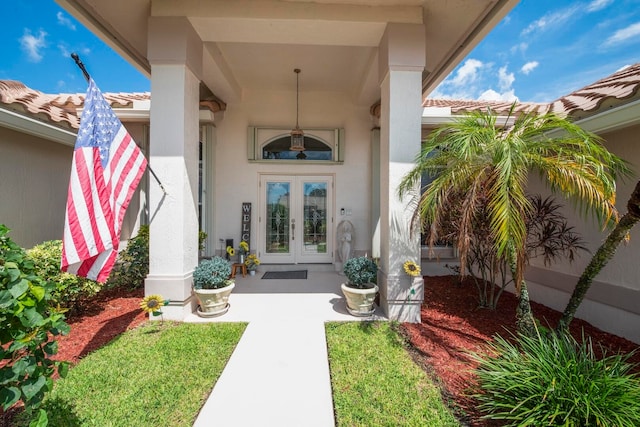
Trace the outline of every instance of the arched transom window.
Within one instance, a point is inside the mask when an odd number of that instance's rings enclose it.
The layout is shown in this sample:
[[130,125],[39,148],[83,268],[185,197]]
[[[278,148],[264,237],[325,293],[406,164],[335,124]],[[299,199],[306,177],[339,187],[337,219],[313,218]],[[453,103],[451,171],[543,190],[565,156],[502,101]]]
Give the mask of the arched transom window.
[[343,160],[344,129],[304,129],[304,151],[291,150],[291,137],[289,129],[261,127],[248,127],[248,161],[263,161],[268,162],[272,161],[289,162],[316,162],[342,164]]
[[333,151],[331,147],[320,139],[309,136],[304,136],[304,151],[294,151],[290,149],[291,143],[291,137],[287,135],[275,139],[265,144],[262,149],[262,159],[267,160],[273,159],[284,160],[333,160]]

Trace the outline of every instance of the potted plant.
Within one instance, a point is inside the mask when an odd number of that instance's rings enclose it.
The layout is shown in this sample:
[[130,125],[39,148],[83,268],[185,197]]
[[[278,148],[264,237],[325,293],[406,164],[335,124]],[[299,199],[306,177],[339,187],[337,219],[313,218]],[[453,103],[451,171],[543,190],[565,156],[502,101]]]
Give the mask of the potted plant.
[[260,262],[256,254],[249,254],[246,259],[244,263],[251,276],[255,275],[255,273]]
[[249,251],[249,244],[245,241],[241,241],[239,245],[238,252],[239,252],[238,263],[243,264],[245,263],[245,257],[246,255]]
[[220,315],[226,313],[229,307],[228,299],[231,292],[234,288],[235,284],[233,280],[229,278],[231,273],[231,266],[229,262],[220,256],[215,256],[210,259],[201,261],[195,269],[193,273],[193,284],[194,292],[199,302],[198,314],[203,317],[208,317]]
[[348,279],[348,283],[342,283],[341,288],[346,300],[347,309],[351,315],[358,316],[368,316],[374,313],[373,303],[379,288],[375,283],[377,278],[377,266],[374,261],[366,257],[349,258],[344,264],[343,271]]

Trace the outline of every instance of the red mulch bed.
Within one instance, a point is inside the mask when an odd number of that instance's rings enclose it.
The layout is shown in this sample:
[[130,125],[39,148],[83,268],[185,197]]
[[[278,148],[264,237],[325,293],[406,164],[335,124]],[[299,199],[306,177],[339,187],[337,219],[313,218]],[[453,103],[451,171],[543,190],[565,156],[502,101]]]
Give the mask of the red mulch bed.
[[67,321],[71,328],[70,332],[67,336],[58,337],[59,349],[54,359],[68,361],[74,364],[91,352],[105,345],[122,333],[139,325],[146,320],[147,316],[140,307],[140,303],[144,295],[144,289],[129,290],[114,289],[101,291],[92,301],[85,303],[85,307],[79,315],[70,317]]
[[[105,345],[124,332],[137,326],[144,322],[147,317],[139,305],[144,295],[144,289],[130,290],[115,289],[101,291],[97,296],[83,304],[83,308],[80,314],[68,317],[67,322],[71,328],[69,335],[56,338],[59,345],[58,353],[52,359],[69,361],[74,365],[82,358],[91,352]],[[16,406],[3,413],[0,407],[0,427],[11,427],[13,418],[21,411],[23,407]]]
[[[517,300],[513,294],[503,293],[499,300],[497,310],[478,309],[478,291],[471,279],[466,279],[462,284],[456,276],[440,276],[436,277],[425,277],[425,302],[421,308],[422,324],[402,324],[401,330],[413,346],[413,356],[433,377],[439,384],[445,397],[454,401],[459,409],[458,413],[463,423],[470,426],[496,426],[501,425],[478,420],[479,415],[474,408],[474,402],[465,396],[465,392],[473,381],[473,375],[471,371],[475,366],[465,352],[479,350],[495,333],[507,338],[510,331],[514,331]],[[621,352],[628,353],[637,348],[637,344],[620,337],[602,331],[583,321],[576,319],[571,324],[571,334],[579,340],[584,329],[585,336],[590,336],[596,349],[600,343],[608,354]],[[536,303],[532,303],[533,314],[543,325],[556,326],[561,314],[553,309]],[[640,364],[640,351],[629,361]]]

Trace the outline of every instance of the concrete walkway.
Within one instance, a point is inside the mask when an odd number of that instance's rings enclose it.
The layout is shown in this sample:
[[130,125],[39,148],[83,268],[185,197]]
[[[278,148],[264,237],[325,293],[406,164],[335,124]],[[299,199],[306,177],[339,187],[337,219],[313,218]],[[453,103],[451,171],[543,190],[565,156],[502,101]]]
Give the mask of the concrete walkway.
[[[214,319],[203,319],[194,314],[185,320],[194,322],[215,321],[243,321],[249,324],[212,392],[197,418],[194,427],[217,426],[243,427],[270,426],[287,427],[291,426],[328,427],[335,425],[324,325],[327,320],[360,321],[347,313],[339,286],[344,277],[332,272],[319,272],[309,271],[307,280],[261,280],[260,275],[236,279],[236,287],[230,299],[231,308],[226,314]],[[379,312],[374,318],[383,318]]]

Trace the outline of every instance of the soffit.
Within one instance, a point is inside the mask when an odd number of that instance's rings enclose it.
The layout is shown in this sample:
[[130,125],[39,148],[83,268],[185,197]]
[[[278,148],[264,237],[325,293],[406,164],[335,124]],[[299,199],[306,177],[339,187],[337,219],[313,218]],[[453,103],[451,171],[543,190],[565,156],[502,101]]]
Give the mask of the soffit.
[[[293,67],[302,68],[301,90],[350,90],[361,103],[372,103],[380,96],[375,52],[387,23],[424,23],[426,31],[426,52],[425,91],[433,89],[504,15],[516,4],[517,0],[297,0],[286,1],[270,0],[109,0],[55,0],[131,62],[149,75],[150,66],[146,58],[148,18],[152,16],[174,16],[187,17],[205,44],[220,50],[215,60],[225,61],[223,68],[229,72],[226,80],[240,84],[242,90],[260,87],[274,89],[291,88]],[[205,69],[203,79],[207,82],[220,81],[205,74],[213,71]],[[211,88],[215,95],[217,87]]]

